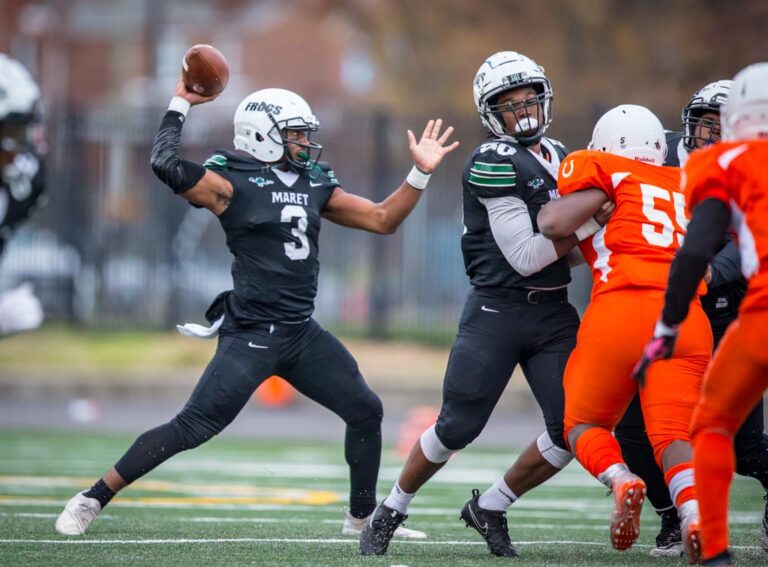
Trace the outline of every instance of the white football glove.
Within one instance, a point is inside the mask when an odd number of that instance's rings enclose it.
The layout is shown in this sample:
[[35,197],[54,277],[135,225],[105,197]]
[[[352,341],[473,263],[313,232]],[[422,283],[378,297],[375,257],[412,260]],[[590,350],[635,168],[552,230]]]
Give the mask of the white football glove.
[[42,324],[44,317],[42,305],[38,298],[33,293],[32,283],[26,282],[16,288],[0,293],[0,337],[35,329]]

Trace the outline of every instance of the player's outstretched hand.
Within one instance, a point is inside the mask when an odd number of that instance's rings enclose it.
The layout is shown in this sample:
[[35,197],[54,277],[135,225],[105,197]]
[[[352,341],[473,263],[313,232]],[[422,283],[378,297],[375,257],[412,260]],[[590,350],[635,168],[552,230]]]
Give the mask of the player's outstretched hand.
[[643,355],[636,365],[632,373],[632,377],[639,382],[641,387],[645,385],[646,372],[649,365],[658,360],[667,359],[672,356],[678,333],[677,327],[670,327],[659,321],[656,325],[653,338],[649,342],[644,349]]
[[454,129],[451,125],[441,135],[440,132],[442,125],[442,119],[429,120],[419,141],[417,142],[415,136],[411,130],[407,131],[409,143],[409,149],[415,165],[420,170],[425,173],[430,174],[435,170],[442,160],[444,156],[454,150],[459,146],[459,142],[455,141],[449,145],[445,146]]
[[186,86],[182,77],[180,77],[175,90],[175,95],[185,99],[193,106],[212,101],[218,97],[218,94],[207,97],[189,91]]

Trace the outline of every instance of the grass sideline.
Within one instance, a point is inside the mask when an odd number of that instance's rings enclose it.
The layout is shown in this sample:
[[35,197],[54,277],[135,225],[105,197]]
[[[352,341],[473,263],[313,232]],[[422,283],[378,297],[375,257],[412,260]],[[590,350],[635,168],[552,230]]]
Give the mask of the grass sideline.
[[[489,555],[478,535],[458,521],[458,511],[473,487],[486,488],[504,469],[513,456],[500,452],[469,448],[460,454],[422,490],[412,506],[408,526],[428,532],[427,542],[394,541],[386,558],[360,558],[355,539],[340,536],[348,482],[341,444],[268,442],[223,437],[172,459],[119,495],[83,538],[63,538],[55,533],[52,526],[65,501],[100,475],[123,453],[133,437],[83,432],[33,432],[0,430],[0,565],[123,564],[184,565],[215,564],[250,565],[469,565],[499,564],[500,560]],[[615,552],[608,543],[607,526],[612,500],[605,496],[605,490],[575,463],[571,464],[560,474],[516,503],[509,514],[510,530],[526,565],[630,566],[639,565],[686,565],[683,559],[652,559],[648,555],[659,521],[650,508],[643,511],[640,541],[626,553]],[[740,565],[763,565],[758,533],[763,508],[762,491],[755,480],[736,478],[732,495],[732,538]],[[378,492],[384,495],[399,471],[400,463],[386,450]]]

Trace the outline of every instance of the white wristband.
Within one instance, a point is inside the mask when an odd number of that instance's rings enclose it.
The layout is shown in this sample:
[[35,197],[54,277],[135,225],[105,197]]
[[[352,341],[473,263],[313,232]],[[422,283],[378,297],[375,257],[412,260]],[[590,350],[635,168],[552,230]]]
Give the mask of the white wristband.
[[432,174],[425,173],[420,170],[414,165],[406,178],[406,182],[410,185],[415,189],[421,191],[425,189]]
[[175,111],[181,113],[185,118],[191,106],[189,102],[185,99],[179,96],[174,96],[171,100],[168,109],[170,111]]
[[574,233],[579,241],[582,241],[591,236],[601,229],[603,227],[592,217],[588,220],[574,232]]
[[656,324],[654,330],[654,338],[669,336],[676,336],[678,332],[678,326],[673,326],[671,327],[663,323],[661,319],[659,319]]

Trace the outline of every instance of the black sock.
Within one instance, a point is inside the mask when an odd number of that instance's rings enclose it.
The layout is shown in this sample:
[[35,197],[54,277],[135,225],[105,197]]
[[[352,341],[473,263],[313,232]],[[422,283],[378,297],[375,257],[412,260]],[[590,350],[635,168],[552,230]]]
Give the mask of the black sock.
[[374,428],[364,430],[347,427],[345,442],[345,454],[346,460],[350,467],[351,485],[349,514],[356,518],[365,518],[373,512],[376,506],[376,485],[380,463],[381,451],[381,430],[378,426]]
[[84,496],[98,500],[102,509],[108,504],[115,495],[115,494],[100,478],[86,493],[85,491]]

